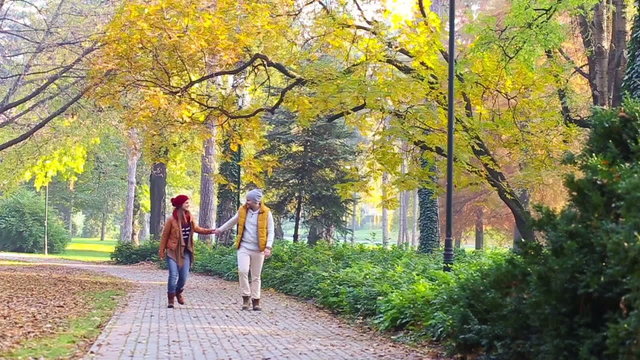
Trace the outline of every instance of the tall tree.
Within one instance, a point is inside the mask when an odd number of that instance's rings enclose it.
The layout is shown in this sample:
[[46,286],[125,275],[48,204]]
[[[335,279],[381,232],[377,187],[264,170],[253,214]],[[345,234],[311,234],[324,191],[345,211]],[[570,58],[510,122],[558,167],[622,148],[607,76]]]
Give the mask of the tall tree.
[[129,132],[127,148],[127,155],[128,171],[127,182],[128,184],[126,201],[123,224],[123,229],[121,235],[120,241],[124,243],[132,242],[134,232],[133,225],[136,218],[134,212],[134,205],[136,194],[136,178],[138,161],[140,157],[140,146],[137,131],[134,129],[130,129]]
[[636,99],[640,99],[640,4],[636,2],[636,11],[638,11],[634,19],[631,35],[631,40],[629,41],[628,48],[629,59],[628,64],[624,78],[623,89],[626,95]]
[[[221,180],[218,184],[216,218],[219,226],[235,215],[238,208],[238,202],[240,189],[238,187],[238,183],[240,179],[240,165],[241,155],[240,150],[237,145],[232,143],[228,134],[223,142],[222,156],[225,156],[219,167],[219,179]],[[217,243],[222,245],[229,246],[233,244],[235,231],[227,231],[217,237]]]
[[150,220],[150,233],[151,237],[157,240],[161,237],[162,229],[166,215],[166,197],[167,175],[167,167],[165,163],[161,162],[157,162],[152,165],[149,179],[150,183],[150,201],[151,205]]
[[381,223],[382,229],[382,246],[386,249],[389,245],[389,238],[390,240],[389,231],[389,215],[387,201],[389,185],[389,173],[383,170],[382,177],[382,196],[383,200],[382,207]]
[[302,222],[309,228],[308,242],[311,246],[320,240],[331,241],[337,232],[342,233],[348,232],[349,228],[345,216],[350,213],[353,193],[342,189],[358,177],[346,169],[346,165],[355,160],[356,152],[350,140],[354,137],[354,133],[350,131],[341,123],[328,123],[324,121],[317,121],[305,126],[296,125],[296,117],[292,113],[281,111],[267,119],[273,128],[267,135],[268,144],[265,149],[258,153],[259,158],[276,162],[266,180],[267,188],[276,190],[274,202],[284,203],[293,209],[293,216],[298,229]]
[[475,250],[482,250],[484,247],[484,208],[480,206],[476,211],[475,234]]
[[418,225],[419,203],[418,190],[414,190],[412,194],[413,199],[412,216],[413,219],[411,237],[411,246],[413,249],[417,249],[418,243],[419,232]]
[[[201,159],[200,201],[200,208],[198,221],[202,227],[209,228],[215,227],[216,221],[215,193],[214,182],[214,178],[216,166],[216,125],[212,119],[208,119],[206,126],[210,133],[210,138],[204,140],[204,152]],[[212,235],[199,235],[199,239],[211,244]]]
[[88,169],[78,176],[74,189],[75,197],[75,207],[85,215],[87,222],[93,222],[98,224],[100,240],[105,240],[107,227],[113,219],[119,218],[123,212],[127,191],[127,177],[126,146],[123,140],[117,136],[104,137],[99,145],[88,155]]
[[617,106],[621,103],[622,97],[621,88],[627,61],[625,52],[627,40],[626,0],[600,0],[588,11],[581,11],[577,16],[582,41],[587,52],[588,68],[588,79],[592,95],[593,104],[599,106]]

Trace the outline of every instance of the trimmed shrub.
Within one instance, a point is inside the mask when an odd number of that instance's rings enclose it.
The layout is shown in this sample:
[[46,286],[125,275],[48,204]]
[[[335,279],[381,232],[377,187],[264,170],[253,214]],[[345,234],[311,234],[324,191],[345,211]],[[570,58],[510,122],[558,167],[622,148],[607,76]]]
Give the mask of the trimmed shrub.
[[[0,199],[0,251],[32,253],[44,253],[45,211],[45,205],[43,200],[33,191],[22,189]],[[67,244],[71,239],[62,221],[55,210],[50,207],[48,217],[48,253],[60,253],[64,251]]]
[[111,259],[118,264],[133,264],[146,261],[158,262],[159,260],[158,256],[159,242],[157,241],[147,241],[138,246],[136,246],[130,243],[118,243],[114,251],[111,255]]

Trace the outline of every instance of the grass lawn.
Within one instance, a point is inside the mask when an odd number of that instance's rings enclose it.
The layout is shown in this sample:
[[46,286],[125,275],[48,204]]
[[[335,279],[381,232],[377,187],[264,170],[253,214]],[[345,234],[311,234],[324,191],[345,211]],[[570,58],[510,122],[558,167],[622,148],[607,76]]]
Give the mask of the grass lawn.
[[118,240],[108,239],[102,241],[98,238],[73,238],[68,244],[64,253],[58,254],[52,254],[45,256],[40,253],[32,254],[20,253],[21,256],[58,259],[63,259],[92,262],[106,262],[111,260],[110,255],[114,250]]
[[110,255],[113,251],[117,243],[117,240],[109,239],[102,241],[98,238],[73,238],[71,242],[68,244],[64,253],[55,255],[55,256],[66,259],[74,260],[98,262],[106,261],[110,261]]

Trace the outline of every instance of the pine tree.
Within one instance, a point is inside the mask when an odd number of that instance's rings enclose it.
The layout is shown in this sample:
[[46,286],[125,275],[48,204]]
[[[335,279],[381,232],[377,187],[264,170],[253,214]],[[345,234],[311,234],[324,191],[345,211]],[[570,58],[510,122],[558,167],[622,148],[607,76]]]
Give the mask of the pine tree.
[[[240,168],[241,154],[239,150],[234,151],[231,147],[231,142],[227,138],[223,143],[221,154],[229,156],[219,165],[219,175],[224,178],[224,183],[218,184],[216,216],[217,227],[219,227],[232,217],[233,217],[238,209],[238,199],[239,194],[238,181],[240,174]],[[224,232],[217,237],[216,242],[221,245],[229,246],[233,244],[235,237],[235,228]]]
[[337,187],[355,180],[354,176],[344,166],[355,160],[356,152],[353,142],[354,134],[341,122],[330,123],[323,121],[318,121],[308,126],[300,126],[292,113],[279,112],[267,119],[274,126],[267,136],[269,147],[258,155],[276,158],[278,165],[267,179],[267,188],[270,194],[270,205],[273,209],[287,212],[276,216],[284,216],[294,221],[294,241],[300,241],[300,226],[305,225],[309,228],[308,242],[313,245],[319,240],[330,240],[335,238],[336,233],[344,233],[349,231],[349,226],[346,221],[353,199],[342,199]]
[[[631,34],[631,38],[628,45],[628,60],[627,67],[622,86],[623,92],[636,99],[640,99],[640,14],[636,14],[633,25]],[[640,3],[637,3],[636,7],[640,9]]]

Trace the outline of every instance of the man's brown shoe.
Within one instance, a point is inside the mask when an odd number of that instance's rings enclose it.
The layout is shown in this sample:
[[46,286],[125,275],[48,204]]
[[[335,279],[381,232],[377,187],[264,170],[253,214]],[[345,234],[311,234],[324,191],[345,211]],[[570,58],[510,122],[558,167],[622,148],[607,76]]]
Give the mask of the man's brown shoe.
[[242,310],[249,310],[250,302],[250,296],[242,296],[243,302],[242,306]]
[[253,310],[256,311],[261,311],[260,303],[260,299],[252,299]]

